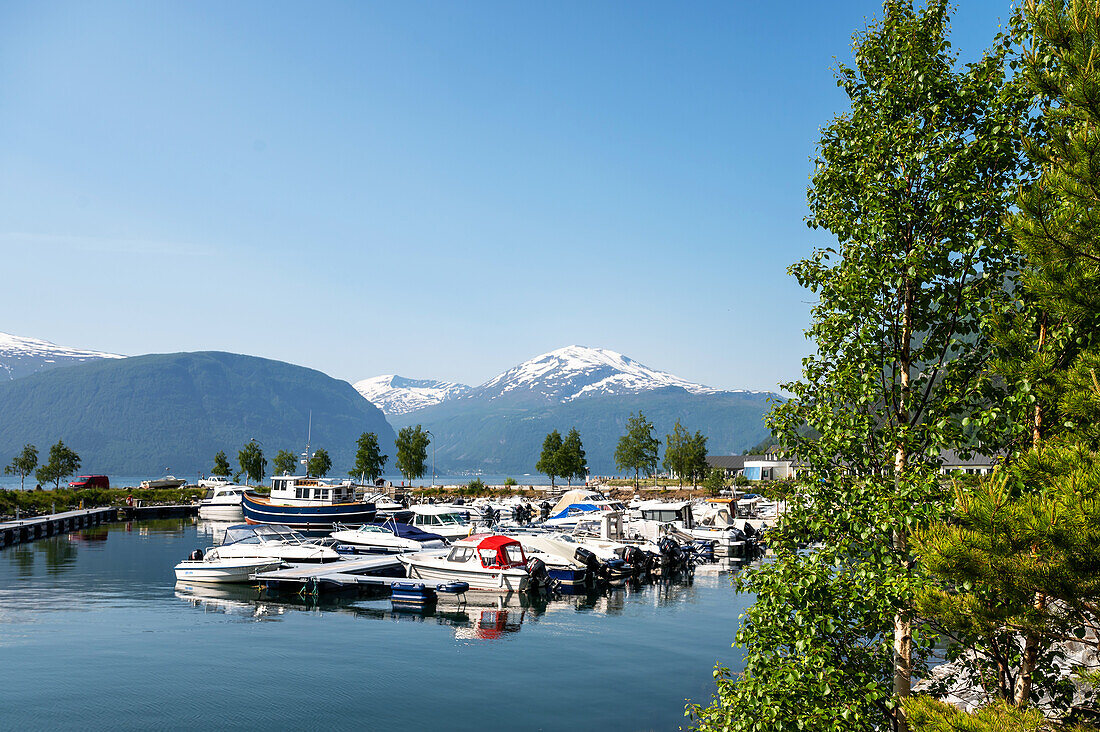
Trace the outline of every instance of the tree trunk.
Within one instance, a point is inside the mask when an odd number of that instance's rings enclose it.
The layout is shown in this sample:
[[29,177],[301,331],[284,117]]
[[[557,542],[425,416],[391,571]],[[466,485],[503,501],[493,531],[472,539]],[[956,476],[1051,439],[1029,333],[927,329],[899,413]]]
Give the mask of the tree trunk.
[[[1037,400],[1034,410],[1032,440],[1032,447],[1037,450],[1040,446],[1042,435],[1042,413],[1040,404]],[[1044,313],[1040,322],[1037,349],[1037,354],[1041,353],[1044,346],[1046,334],[1046,314]]]
[[[1036,667],[1038,658],[1040,641],[1039,634],[1033,631],[1025,631],[1024,636],[1025,642],[1020,664],[1020,668],[1016,683],[1015,693],[1013,701],[1016,707],[1023,708],[1028,705],[1031,692],[1031,676]],[[1038,595],[1033,606],[1041,613],[1045,607],[1046,600],[1044,596]]]
[[[899,434],[896,444],[894,471],[895,485],[899,486],[903,480],[908,460],[908,447],[904,440],[904,430],[909,420],[908,410],[909,402],[911,358],[911,343],[913,332],[912,312],[914,295],[914,283],[906,278],[903,284],[902,332],[898,357],[899,379],[899,391],[896,417],[896,428]],[[906,698],[911,694],[912,672],[912,621],[908,612],[903,608],[894,616],[894,666],[893,695],[898,702]],[[899,525],[893,532],[893,547],[905,573],[909,572],[907,531]],[[897,732],[909,732],[903,705],[895,708],[895,725]]]

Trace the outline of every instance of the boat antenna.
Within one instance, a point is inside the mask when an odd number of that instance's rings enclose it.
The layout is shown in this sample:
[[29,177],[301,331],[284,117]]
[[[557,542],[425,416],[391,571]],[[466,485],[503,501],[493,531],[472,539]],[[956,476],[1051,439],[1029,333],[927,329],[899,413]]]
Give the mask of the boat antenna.
[[[308,463],[310,455],[311,429],[312,421],[312,410],[309,410],[309,419],[307,431],[307,445],[306,450],[302,455],[301,464],[308,467]],[[307,473],[308,475],[308,468]]]

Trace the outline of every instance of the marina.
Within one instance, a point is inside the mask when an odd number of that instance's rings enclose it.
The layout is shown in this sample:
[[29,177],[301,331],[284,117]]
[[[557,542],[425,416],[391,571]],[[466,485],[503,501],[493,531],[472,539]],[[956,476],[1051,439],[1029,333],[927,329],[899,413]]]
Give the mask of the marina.
[[[0,677],[8,702],[35,709],[41,727],[65,726],[73,709],[81,709],[81,725],[116,729],[185,728],[253,729],[261,718],[277,726],[314,728],[321,717],[329,729],[395,728],[409,726],[409,709],[416,709],[416,727],[456,729],[674,729],[681,724],[684,700],[706,700],[712,692],[711,664],[717,661],[736,667],[740,652],[730,647],[736,617],[752,600],[733,591],[728,572],[547,598],[522,594],[449,596],[422,610],[395,606],[388,594],[266,594],[252,584],[216,586],[176,582],[170,568],[195,547],[208,543],[220,528],[192,517],[107,524],[9,547],[0,553]],[[492,694],[480,693],[455,680],[500,668]],[[231,674],[244,674],[249,693],[225,693],[224,681]],[[365,556],[347,560],[351,568],[380,567],[393,557]],[[63,658],[65,675],[56,675]],[[327,572],[332,564],[313,566]]]

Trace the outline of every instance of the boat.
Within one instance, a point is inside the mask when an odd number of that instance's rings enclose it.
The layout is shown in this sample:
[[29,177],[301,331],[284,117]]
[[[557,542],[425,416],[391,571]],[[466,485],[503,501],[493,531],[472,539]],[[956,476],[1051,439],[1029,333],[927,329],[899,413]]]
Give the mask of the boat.
[[268,557],[220,557],[216,551],[205,553],[197,549],[190,558],[177,564],[174,569],[177,582],[224,583],[247,583],[252,574],[277,568],[282,565],[282,561]]
[[519,541],[504,535],[475,534],[455,542],[448,553],[426,552],[398,555],[398,559],[406,566],[409,578],[439,583],[466,582],[472,590],[514,592],[525,591],[533,587],[531,575],[528,571],[528,560]]
[[343,558],[334,548],[316,543],[285,525],[255,525],[246,523],[229,526],[226,530],[224,540],[221,545],[207,550],[207,555],[213,555],[219,558],[262,558],[282,560],[291,563],[320,563],[338,561]]
[[146,489],[165,489],[178,488],[186,484],[187,480],[175,478],[174,476],[169,475],[161,478],[142,481],[139,488]]
[[243,519],[242,501],[244,493],[249,489],[245,486],[228,483],[215,487],[209,487],[200,502],[198,512],[199,516],[206,519],[234,521]]
[[335,524],[356,525],[372,522],[376,515],[376,505],[372,502],[356,500],[355,484],[347,480],[337,483],[322,479],[303,476],[284,475],[272,477],[271,491],[268,497],[249,491],[244,494],[242,506],[246,522],[252,524],[269,524],[282,525],[305,531],[326,533],[332,530]]
[[573,528],[579,521],[590,518],[595,518],[606,512],[626,512],[629,508],[622,502],[609,500],[597,492],[584,489],[575,489],[564,493],[555,506],[550,509],[548,518],[542,522],[546,526],[561,529]]
[[352,546],[357,553],[381,553],[388,554],[443,549],[447,548],[447,543],[441,535],[426,532],[406,523],[402,523],[391,518],[383,522],[370,523],[364,524],[357,528],[340,527],[330,535],[337,544]]
[[413,515],[410,523],[424,531],[437,534],[448,540],[456,540],[470,535],[473,531],[473,526],[467,522],[465,512],[453,506],[422,504],[409,507]]

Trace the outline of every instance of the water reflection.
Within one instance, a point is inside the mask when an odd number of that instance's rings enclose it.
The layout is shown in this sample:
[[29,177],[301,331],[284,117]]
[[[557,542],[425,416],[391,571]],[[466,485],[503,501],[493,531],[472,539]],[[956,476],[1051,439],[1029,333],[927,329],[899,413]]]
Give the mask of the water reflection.
[[[623,589],[605,588],[581,594],[550,598],[522,593],[467,593],[464,598],[442,594],[436,603],[423,607],[394,605],[388,597],[374,599],[348,598],[313,598],[288,595],[273,595],[255,586],[203,584],[180,582],[175,585],[175,596],[198,610],[235,616],[243,620],[267,622],[280,620],[291,613],[343,613],[362,619],[435,624],[452,628],[456,640],[498,640],[520,631],[525,622],[537,619],[549,613],[568,612],[587,612],[614,616],[622,613],[631,595],[641,590],[642,586]],[[660,589],[657,605],[676,601],[675,585]]]
[[37,542],[34,546],[36,550],[44,555],[47,572],[55,575],[75,567],[78,552],[75,544],[67,537],[57,537]]
[[24,545],[15,546],[5,550],[16,570],[18,577],[32,577],[34,574],[35,556],[29,545]]

